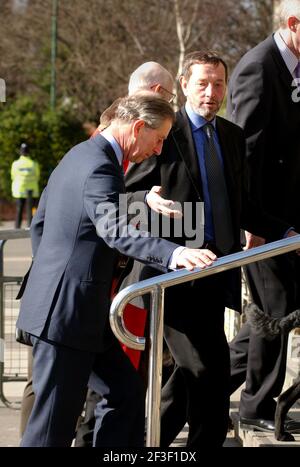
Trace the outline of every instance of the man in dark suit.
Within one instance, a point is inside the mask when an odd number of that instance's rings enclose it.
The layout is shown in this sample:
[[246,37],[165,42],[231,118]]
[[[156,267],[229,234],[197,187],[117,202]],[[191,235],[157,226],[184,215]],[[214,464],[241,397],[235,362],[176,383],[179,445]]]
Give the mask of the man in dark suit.
[[[237,126],[215,115],[221,106],[226,91],[227,67],[221,58],[212,53],[195,52],[186,56],[180,81],[182,89],[187,99],[186,105],[177,113],[176,121],[164,146],[162,158],[154,158],[139,165],[131,165],[126,176],[126,185],[128,192],[148,188],[154,185],[162,185],[162,196],[181,203],[184,210],[181,228],[176,224],[169,237],[185,245],[192,241],[197,248],[206,245],[219,256],[240,250],[240,227],[243,226],[257,234],[264,232],[275,239],[283,236],[289,225],[265,216],[249,202],[244,188],[245,146],[243,131]],[[224,307],[228,306],[235,309],[240,309],[240,273],[236,270],[167,289],[165,295],[165,338],[175,360],[176,368],[162,392],[161,446],[168,446],[188,420],[189,426],[188,447],[193,448],[222,445],[226,436],[228,420],[230,367],[228,346],[224,332]],[[152,268],[136,262],[132,271],[125,284],[140,280],[156,274]],[[203,202],[205,215],[204,236],[198,235],[201,228],[201,215],[197,215]]]
[[[172,74],[157,62],[150,61],[142,64],[131,74],[128,87],[128,94],[131,95],[139,91],[151,91],[156,92],[168,102],[172,102],[175,96],[173,93],[174,82]],[[90,389],[87,394],[87,398],[85,406],[85,412],[84,421],[77,424],[77,431],[76,435],[75,446],[84,447],[88,445],[92,446],[94,419],[94,409],[101,396],[96,394]],[[29,379],[25,387],[22,400],[20,422],[21,428],[20,433],[22,438],[34,401],[34,395],[32,387],[31,369],[28,374]],[[147,203],[150,207],[155,200],[160,199],[159,207],[160,211],[168,215],[171,209],[176,216],[176,212],[171,207],[169,201],[157,197],[159,196],[157,187],[155,187],[147,194]],[[108,126],[113,118],[115,110],[121,98],[118,98],[111,106],[102,113],[99,126],[92,136],[96,135]],[[123,168],[125,172],[129,162],[128,160],[123,160]],[[30,370],[32,366],[32,356],[30,352],[29,362]]]
[[[150,264],[165,272],[170,268],[185,267],[192,270],[195,265],[203,267],[215,260],[215,255],[208,250],[182,249],[173,243],[150,236],[148,232],[139,232],[132,226],[127,226],[127,212],[122,212],[122,204],[126,196],[122,167],[123,158],[136,163],[154,154],[158,156],[174,120],[174,113],[169,104],[156,94],[148,92],[125,98],[120,101],[112,124],[99,135],[76,146],[67,153],[52,174],[44,191],[31,230],[34,259],[23,294],[17,327],[30,334],[33,345],[33,385],[35,401],[22,441],[21,446],[70,446],[74,435],[76,422],[83,406],[87,385],[104,397],[96,406],[95,446],[143,446],[144,426],[144,394],[138,375],[116,340],[109,331],[108,316],[111,283],[116,250]],[[137,193],[135,200],[141,199]],[[141,198],[144,203],[144,192]]]
[[[251,196],[266,210],[290,223],[296,230],[300,229],[299,191],[300,169],[300,106],[299,91],[294,80],[300,77],[300,1],[283,0],[280,10],[280,29],[244,55],[232,73],[229,85],[227,112],[228,117],[244,129],[246,137],[246,150],[249,169],[249,186]],[[240,408],[241,427],[270,431],[274,430],[275,397],[280,394],[285,378],[287,346],[287,336],[280,336],[270,342],[251,333],[248,324],[245,324],[230,345],[232,379],[231,384],[232,392],[246,380],[246,386],[241,395]],[[247,266],[247,274],[253,301],[268,314],[276,318],[284,316],[300,306],[300,262],[298,256],[292,253]],[[247,243],[246,248],[260,245],[271,240],[268,235],[260,238],[246,232]],[[293,425],[290,421],[289,428],[293,431]]]

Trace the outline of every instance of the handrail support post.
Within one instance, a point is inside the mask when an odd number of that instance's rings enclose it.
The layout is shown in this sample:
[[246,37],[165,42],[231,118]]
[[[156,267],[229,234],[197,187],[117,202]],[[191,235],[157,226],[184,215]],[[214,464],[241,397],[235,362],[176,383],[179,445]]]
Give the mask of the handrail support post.
[[163,337],[164,307],[164,288],[157,284],[151,292],[151,304],[150,327],[150,344],[149,361],[148,376],[149,380],[148,391],[147,418],[147,428],[146,447],[159,447],[160,443],[160,416],[161,396],[162,374]]

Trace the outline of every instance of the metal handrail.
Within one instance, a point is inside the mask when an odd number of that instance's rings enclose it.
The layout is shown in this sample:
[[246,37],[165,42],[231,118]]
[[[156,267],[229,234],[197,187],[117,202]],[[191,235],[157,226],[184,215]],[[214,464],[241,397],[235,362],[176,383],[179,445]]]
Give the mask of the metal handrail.
[[29,238],[30,236],[30,228],[26,228],[28,229],[14,229],[0,230],[0,238],[1,242],[2,240],[7,241],[5,240],[20,239]]
[[232,254],[219,259],[212,265],[202,270],[198,268],[191,272],[186,270],[180,270],[154,277],[129,286],[118,293],[111,304],[110,313],[110,325],[115,335],[122,343],[131,348],[144,351],[146,338],[134,335],[125,327],[123,316],[125,306],[136,297],[151,293],[150,336],[149,376],[147,419],[147,435],[146,446],[151,447],[158,447],[160,440],[160,397],[162,377],[162,357],[164,302],[164,290],[169,287],[205,277],[221,272],[246,265],[251,263],[300,249],[300,235],[274,242],[249,250]]

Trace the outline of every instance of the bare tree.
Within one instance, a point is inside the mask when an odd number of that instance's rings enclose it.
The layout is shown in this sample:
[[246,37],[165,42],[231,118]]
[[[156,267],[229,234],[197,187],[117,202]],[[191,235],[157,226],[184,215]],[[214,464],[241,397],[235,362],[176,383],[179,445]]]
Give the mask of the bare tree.
[[[214,49],[222,55],[232,68],[242,54],[268,35],[272,27],[273,0],[222,0],[175,0],[91,0],[84,2],[80,0],[61,0],[59,4],[58,21],[57,90],[59,104],[72,106],[82,119],[95,118],[118,96],[126,94],[129,75],[138,65],[148,60],[155,60],[168,68],[175,76],[179,76],[186,53],[199,49]],[[29,94],[36,96],[42,105],[48,105],[50,80],[51,28],[51,14],[52,0],[28,0],[26,9],[12,9],[13,0],[0,0],[1,26],[0,30],[1,78],[6,80],[8,101],[16,95]]]

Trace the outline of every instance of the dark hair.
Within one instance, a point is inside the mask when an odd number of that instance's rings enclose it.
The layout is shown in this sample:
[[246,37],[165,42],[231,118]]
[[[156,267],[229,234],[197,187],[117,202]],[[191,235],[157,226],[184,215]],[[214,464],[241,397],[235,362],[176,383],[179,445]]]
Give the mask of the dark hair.
[[192,73],[190,68],[195,64],[211,64],[217,67],[220,63],[224,66],[225,70],[225,77],[227,82],[228,74],[228,69],[227,65],[223,59],[216,53],[212,51],[198,51],[187,54],[184,61],[181,75],[188,81]]

